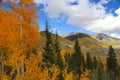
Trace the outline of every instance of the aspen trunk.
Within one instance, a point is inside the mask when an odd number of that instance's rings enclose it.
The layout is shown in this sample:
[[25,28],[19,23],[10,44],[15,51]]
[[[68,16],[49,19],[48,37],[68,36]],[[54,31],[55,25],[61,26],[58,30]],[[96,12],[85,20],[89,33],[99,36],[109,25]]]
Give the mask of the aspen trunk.
[[1,75],[5,74],[4,73],[4,65],[3,56],[3,52],[1,52]]
[[4,71],[4,67],[3,56],[3,52],[1,52],[1,75],[3,75]]
[[[21,50],[21,55],[23,56],[22,43],[23,39],[22,41],[23,37],[22,39],[23,35],[22,29],[23,30],[22,20],[23,18],[21,13],[20,18],[21,22],[20,27],[20,34],[21,42],[20,40]],[[22,65],[21,70],[21,74],[24,75],[24,70],[25,72],[24,67],[24,59],[22,59]],[[23,4],[21,4],[21,8],[23,8]]]

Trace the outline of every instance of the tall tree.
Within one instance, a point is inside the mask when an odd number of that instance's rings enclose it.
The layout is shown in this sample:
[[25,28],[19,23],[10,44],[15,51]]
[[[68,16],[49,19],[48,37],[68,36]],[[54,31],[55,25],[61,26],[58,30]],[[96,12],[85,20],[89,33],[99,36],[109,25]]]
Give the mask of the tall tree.
[[86,64],[85,59],[83,54],[82,57],[82,69],[84,72],[86,68]]
[[104,73],[104,67],[102,63],[101,62],[97,65],[99,65],[97,71],[97,80],[103,80],[104,76],[103,77]]
[[73,69],[73,71],[74,75],[78,75],[79,77],[77,79],[81,78],[80,77],[82,72],[81,70],[82,64],[81,66],[82,62],[82,56],[81,49],[79,43],[78,38],[76,38],[74,48],[74,52],[72,56],[71,55],[72,63],[73,67],[72,65]]
[[13,48],[12,44],[13,46],[13,43],[12,42],[16,40],[13,36],[13,35],[17,35],[16,30],[17,30],[16,26],[17,28],[18,22],[17,18],[10,15],[10,13],[14,12],[11,10],[6,10],[4,9],[4,5],[3,4],[5,3],[2,3],[2,7],[0,9],[0,48],[1,62],[2,67],[1,70],[3,75],[4,70],[4,66],[5,64],[4,63],[7,58],[6,57],[7,54],[8,56],[9,52],[10,54]]
[[58,80],[64,80],[62,73],[63,68],[64,70],[64,65],[63,60],[61,55],[61,51],[60,44],[58,40],[58,34],[56,30],[55,44],[54,42],[55,54],[56,59],[55,57],[56,62],[55,62],[58,67],[59,67],[60,71],[59,75],[58,76]]
[[87,52],[86,57],[86,67],[87,69],[92,70],[93,68],[92,60],[89,52]]
[[63,59],[62,61],[61,51],[60,44],[58,40],[58,35],[56,31],[55,45],[54,43],[55,50],[56,60],[56,65],[58,65],[60,69],[63,69],[64,68]]
[[[20,0],[16,3],[17,0],[12,1],[10,0],[5,1],[8,3],[10,9],[0,11],[0,14],[3,11],[5,16],[1,15],[2,20],[0,24],[0,30],[4,29],[2,30],[3,34],[0,34],[1,35],[3,36],[0,36],[0,40],[4,39],[5,44],[7,44],[6,46],[9,52],[6,52],[11,54],[7,54],[7,58],[6,59],[7,61],[5,62],[7,66],[8,65],[14,67],[13,70],[14,72],[15,70],[14,71],[15,67],[18,71],[17,73],[21,74],[20,73],[20,71],[23,75],[24,71],[24,60],[26,56],[27,52],[28,52],[34,48],[36,47],[34,46],[36,46],[39,39],[39,26],[37,22],[36,23],[37,16],[38,18],[37,11],[38,9],[34,2],[34,0],[28,0],[30,1],[24,0]],[[16,64],[16,68],[15,66]]]
[[55,52],[54,47],[53,40],[51,36],[51,33],[49,31],[49,25],[47,21],[46,22],[46,27],[45,31],[46,35],[46,42],[43,55],[43,61],[42,59],[43,63],[43,66],[50,67],[55,63]]
[[109,51],[107,57],[107,68],[109,73],[113,73],[113,77],[111,78],[115,79],[117,74],[116,75],[117,70],[117,66],[118,68],[117,63],[116,55],[115,51],[111,45],[109,48]]
[[94,55],[93,60],[93,68],[96,72],[98,65],[98,61],[96,57]]

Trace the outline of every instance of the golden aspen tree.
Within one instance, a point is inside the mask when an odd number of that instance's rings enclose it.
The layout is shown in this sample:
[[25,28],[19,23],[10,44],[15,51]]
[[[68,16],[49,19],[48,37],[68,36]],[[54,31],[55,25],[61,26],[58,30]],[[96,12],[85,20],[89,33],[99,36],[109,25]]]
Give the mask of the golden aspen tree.
[[[23,75],[24,71],[24,66],[22,66],[26,63],[24,61],[26,57],[26,53],[30,53],[36,46],[39,39],[39,26],[36,20],[38,16],[37,13],[37,9],[38,9],[35,5],[34,1],[32,0],[21,0],[17,3],[14,2],[16,1],[11,1],[7,0],[9,1],[7,2],[11,9],[9,10],[4,10],[4,4],[0,10],[0,49],[1,59],[0,61],[2,62],[1,73],[2,75],[4,71],[4,64],[12,67],[11,75],[14,74],[15,70],[18,70],[19,75],[20,73],[20,68]],[[4,53],[7,57],[6,60],[3,56],[5,55],[3,55]],[[6,53],[8,54],[5,54]]]
[[[18,74],[20,74],[20,72],[21,72],[22,75],[24,72],[24,62],[26,55],[27,52],[31,50],[35,47],[37,42],[38,42],[39,36],[39,26],[37,22],[36,21],[37,17],[38,17],[37,13],[37,9],[35,4],[34,1],[35,0],[21,0],[17,3],[14,2],[16,1],[8,1],[8,4],[12,9],[15,13],[17,13],[16,17],[18,18],[19,22],[19,37],[20,35],[19,40],[18,42],[20,47],[18,47],[19,51],[18,56],[19,56],[19,60],[16,60],[16,64],[18,64],[16,65],[21,64],[20,68],[21,66],[21,68],[18,69],[18,70]],[[20,70],[19,72],[19,69],[21,69],[21,71]]]
[[[20,45],[16,43],[19,43],[17,42],[19,39],[18,33],[19,31],[18,27],[19,29],[18,23],[19,25],[18,20],[16,17],[13,16],[15,16],[12,10],[6,10],[8,11],[4,10],[4,8],[3,6],[0,10],[0,18],[1,16],[0,21],[0,48],[1,60],[2,64],[1,62],[2,65],[1,70],[2,77],[4,73],[5,75],[4,66],[5,65],[12,66],[14,65],[10,63],[13,62],[15,58],[10,57],[13,56],[17,53],[14,52],[17,51],[17,47]],[[11,62],[8,60],[13,59]],[[6,62],[8,63],[10,64],[6,64]],[[11,54],[16,53],[13,55]]]

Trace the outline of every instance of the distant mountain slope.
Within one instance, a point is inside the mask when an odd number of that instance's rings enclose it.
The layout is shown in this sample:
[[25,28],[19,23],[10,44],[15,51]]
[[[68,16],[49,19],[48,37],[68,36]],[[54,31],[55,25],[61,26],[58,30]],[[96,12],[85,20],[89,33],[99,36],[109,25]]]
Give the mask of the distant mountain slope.
[[98,48],[102,48],[103,45],[105,45],[101,42],[93,38],[89,35],[84,33],[79,33],[81,32],[77,33],[79,32],[75,33],[77,32],[68,34],[68,36],[64,37],[72,41],[74,41],[76,37],[78,37],[80,45],[91,49]]
[[120,39],[115,38],[102,33],[98,33],[93,35],[92,36],[92,37],[103,42],[113,42],[114,41],[115,42],[120,40]]
[[[58,38],[59,38],[60,43],[60,47],[63,49],[73,49],[74,42],[71,41],[65,38],[63,38],[59,36]],[[44,45],[45,47],[46,37],[45,31],[41,31],[43,32],[40,32],[40,40],[38,45],[38,49],[41,49],[39,50],[43,49]],[[55,34],[51,33],[51,34],[53,38],[54,40],[55,38]]]
[[120,48],[120,39],[112,37],[102,33],[96,33],[98,34],[91,35],[91,37],[102,42],[107,45],[112,45],[116,48]]

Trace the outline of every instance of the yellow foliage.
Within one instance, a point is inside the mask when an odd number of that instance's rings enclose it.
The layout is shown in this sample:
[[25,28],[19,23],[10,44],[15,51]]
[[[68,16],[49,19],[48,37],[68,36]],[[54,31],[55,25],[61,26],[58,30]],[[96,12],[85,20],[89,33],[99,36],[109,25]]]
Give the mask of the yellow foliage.
[[89,80],[88,76],[89,76],[90,71],[86,69],[87,70],[83,73],[82,74],[80,80]]
[[10,80],[9,76],[8,76],[4,74],[0,76],[0,80]]

